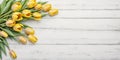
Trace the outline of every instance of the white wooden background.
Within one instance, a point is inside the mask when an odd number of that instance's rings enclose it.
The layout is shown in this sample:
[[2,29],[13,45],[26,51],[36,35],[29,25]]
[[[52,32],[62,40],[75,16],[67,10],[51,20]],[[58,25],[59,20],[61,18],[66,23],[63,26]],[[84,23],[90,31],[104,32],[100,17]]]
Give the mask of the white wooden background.
[[[10,42],[10,44],[11,48],[15,50],[17,52],[18,58],[17,60],[120,60],[120,0],[46,0],[53,4],[53,6],[59,8],[60,11],[58,16],[52,17],[48,17],[48,16],[42,19],[43,20],[39,22],[33,21],[25,22],[36,29],[36,34],[39,38],[39,40],[37,44],[35,45],[33,45],[29,43],[28,45],[24,45],[18,44],[14,42]],[[4,56],[3,60],[11,60],[9,56],[10,55],[6,56],[8,57]]]

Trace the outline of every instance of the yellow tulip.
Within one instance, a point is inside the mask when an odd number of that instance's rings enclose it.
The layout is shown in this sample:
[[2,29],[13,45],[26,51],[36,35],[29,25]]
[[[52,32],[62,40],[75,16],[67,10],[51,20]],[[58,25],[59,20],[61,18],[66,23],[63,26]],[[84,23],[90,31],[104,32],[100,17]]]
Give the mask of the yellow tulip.
[[16,21],[21,21],[23,19],[22,14],[23,13],[18,12],[14,12],[12,15],[12,19]]
[[22,26],[24,25],[20,24],[15,24],[13,27],[14,30],[18,32],[21,32],[22,30]]
[[47,12],[48,11],[52,8],[51,4],[45,4],[42,6],[42,10]]
[[8,36],[8,34],[4,31],[0,31],[0,36],[7,38]]
[[34,8],[32,7],[36,6],[37,3],[36,0],[29,0],[27,4],[28,9],[29,8]]
[[31,17],[31,11],[29,10],[23,10],[22,12],[23,16],[27,18]]
[[16,59],[17,57],[16,53],[14,52],[16,51],[10,50],[9,53],[11,57],[11,58]]
[[37,10],[41,10],[42,8],[42,4],[37,4],[34,8]]
[[33,16],[35,20],[40,20],[42,18],[42,14],[39,13],[39,12],[35,12],[34,11]]
[[7,22],[6,20],[6,25],[9,27],[13,27],[14,26],[16,22],[13,20],[8,20]]
[[52,16],[57,15],[59,11],[57,10],[59,9],[52,9],[49,11],[49,15]]
[[22,5],[20,2],[16,2],[12,5],[11,9],[14,11],[17,11],[21,9]]
[[21,36],[19,36],[18,39],[22,44],[27,44],[27,39],[25,37]]
[[32,35],[28,35],[28,38],[31,43],[35,44],[38,40],[36,36]]
[[32,34],[30,35],[32,35],[36,32],[31,28],[29,27],[25,29],[25,33],[28,35]]

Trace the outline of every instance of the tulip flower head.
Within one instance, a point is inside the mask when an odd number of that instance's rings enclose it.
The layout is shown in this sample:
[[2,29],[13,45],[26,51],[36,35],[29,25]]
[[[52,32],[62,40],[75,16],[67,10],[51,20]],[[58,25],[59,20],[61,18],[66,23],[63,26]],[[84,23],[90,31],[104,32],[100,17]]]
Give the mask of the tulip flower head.
[[41,10],[42,8],[42,4],[37,4],[34,8],[37,10]]
[[29,0],[27,4],[27,7],[30,8],[31,8],[35,7],[37,3],[36,0]]
[[36,36],[32,35],[28,35],[28,38],[31,43],[35,44],[38,40]]
[[27,44],[27,39],[25,37],[21,36],[19,36],[18,39],[22,44]]
[[24,17],[29,18],[31,17],[31,11],[29,10],[23,10],[22,13]]
[[22,14],[23,13],[18,12],[14,12],[12,15],[12,19],[16,21],[21,21],[23,19]]
[[10,50],[9,53],[11,57],[11,58],[16,59],[17,57],[16,52],[12,50]]
[[52,9],[49,11],[49,15],[52,16],[57,15],[59,11],[57,10],[59,9]]
[[20,2],[15,2],[12,6],[12,8],[10,8],[14,11],[17,11],[21,9],[22,5]]
[[8,36],[8,34],[4,31],[0,31],[0,36],[4,37],[5,38],[9,37]]
[[38,12],[35,12],[34,11],[33,16],[35,20],[40,20],[42,18],[42,14]]
[[23,25],[21,24],[15,24],[13,27],[14,30],[18,32],[21,32],[22,30]]
[[10,20],[6,21],[6,26],[11,27],[13,27],[14,26],[16,22],[13,20]]
[[51,4],[45,4],[42,6],[42,10],[46,12],[50,10],[52,8]]
[[36,32],[33,30],[34,29],[29,27],[25,29],[25,33],[28,35],[32,34],[30,35],[32,35]]

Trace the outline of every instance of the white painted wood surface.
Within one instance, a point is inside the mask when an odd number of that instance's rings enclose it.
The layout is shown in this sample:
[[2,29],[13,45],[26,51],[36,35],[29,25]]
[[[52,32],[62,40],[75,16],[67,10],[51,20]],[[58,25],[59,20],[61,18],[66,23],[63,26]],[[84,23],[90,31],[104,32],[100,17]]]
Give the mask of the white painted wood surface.
[[[10,46],[16,51],[18,55],[18,59],[16,60],[120,60],[120,17],[120,0],[46,0],[53,4],[53,6],[59,8],[60,10],[60,14],[54,17],[48,17],[48,16],[42,19],[43,20],[39,22],[33,21],[32,20],[25,23],[35,28],[36,32],[36,34],[39,38],[39,40],[37,44],[35,45],[28,43],[28,45],[23,45],[15,43],[17,42],[10,41]],[[4,56],[4,59],[2,60],[11,60],[9,56]]]

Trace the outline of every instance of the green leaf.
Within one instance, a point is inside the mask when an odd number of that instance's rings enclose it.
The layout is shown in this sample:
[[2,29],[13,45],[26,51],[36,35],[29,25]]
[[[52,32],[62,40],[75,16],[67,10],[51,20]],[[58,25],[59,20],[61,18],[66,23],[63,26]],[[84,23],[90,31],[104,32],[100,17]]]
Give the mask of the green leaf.
[[1,29],[7,33],[8,33],[9,36],[14,36],[12,37],[16,36],[7,28],[4,28],[0,27],[0,29]]
[[8,55],[6,53],[6,49],[3,43],[0,43],[0,47],[2,52],[6,55]]
[[0,19],[0,23],[2,23],[8,20],[6,19]]
[[5,7],[7,3],[7,0],[3,0],[3,2],[1,4],[1,10],[2,12]]
[[0,15],[1,13],[1,3],[0,5]]
[[15,0],[10,0],[6,5],[4,9],[3,10],[2,12],[1,10],[1,14],[5,13],[10,10],[11,6],[14,1]]
[[44,13],[40,13],[42,14],[42,17],[44,17],[48,15],[49,14]]
[[25,9],[26,7],[26,5],[29,0],[26,0],[22,1],[22,9],[21,10]]
[[31,12],[39,12],[39,10],[31,9],[30,8]]
[[0,60],[2,60],[2,52],[0,47]]
[[12,37],[9,37],[10,39],[15,41],[18,42],[18,40],[14,37],[10,36]]
[[1,15],[0,18],[4,18],[4,15],[6,18],[7,15],[11,15],[12,11],[12,10],[9,11]]
[[49,1],[44,1],[46,2],[38,2],[38,4],[42,4],[43,5],[47,3]]
[[9,45],[6,39],[2,37],[0,37],[0,38],[5,46],[8,48],[9,48]]
[[21,23],[23,26],[23,28],[31,27],[25,24]]

